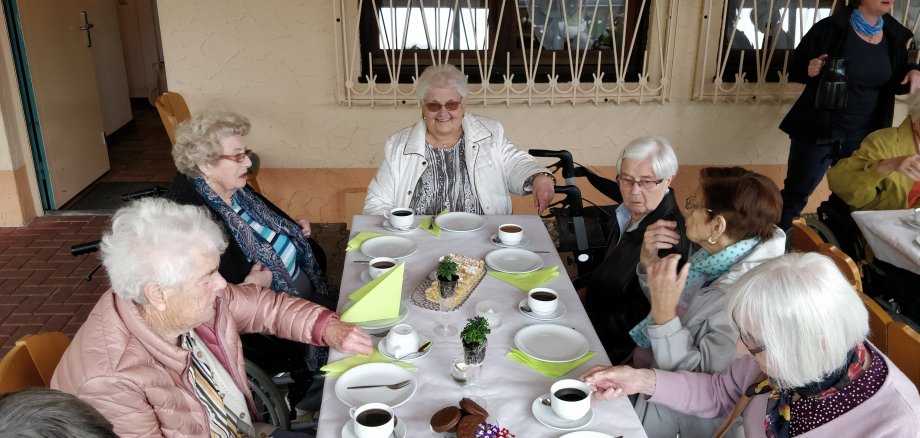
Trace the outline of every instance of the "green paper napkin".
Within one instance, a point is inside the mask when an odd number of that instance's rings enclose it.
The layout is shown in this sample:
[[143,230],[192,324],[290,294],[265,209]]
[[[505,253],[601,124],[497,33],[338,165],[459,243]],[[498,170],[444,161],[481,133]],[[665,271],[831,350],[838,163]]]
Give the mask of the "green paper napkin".
[[382,233],[368,232],[364,231],[360,232],[348,242],[347,246],[346,251],[350,251],[355,250],[360,248],[365,241],[375,237],[384,236],[389,234]]
[[433,227],[429,228],[429,224],[431,224],[434,218],[421,218],[420,221],[420,228],[435,236],[441,236],[442,229],[435,224]]
[[[391,360],[382,355],[376,348],[371,356],[356,354],[337,361],[325,365],[321,367],[321,371],[325,372],[325,376],[338,376],[342,374],[346,371],[356,366],[368,363],[389,363]],[[395,362],[395,364],[399,365],[408,370],[413,371],[417,370],[416,366],[400,361]]]
[[559,275],[557,266],[538,270],[533,272],[522,274],[514,274],[496,271],[488,271],[489,275],[515,286],[524,291],[528,291],[543,284]]
[[342,312],[340,318],[342,322],[357,323],[394,318],[399,315],[401,297],[404,277],[405,263],[401,263],[392,269],[368,283],[349,295],[350,306]]
[[560,377],[566,374],[594,356],[596,352],[590,351],[580,358],[573,361],[560,363],[547,362],[536,359],[529,356],[517,349],[513,349],[505,355],[514,360],[530,367],[548,377]]

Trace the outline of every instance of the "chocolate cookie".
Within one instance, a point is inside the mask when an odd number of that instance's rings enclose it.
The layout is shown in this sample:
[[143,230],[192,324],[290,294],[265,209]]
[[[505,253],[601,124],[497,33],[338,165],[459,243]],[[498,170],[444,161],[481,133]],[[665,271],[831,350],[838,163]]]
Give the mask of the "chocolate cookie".
[[475,434],[478,428],[478,425],[486,421],[486,417],[479,415],[467,415],[462,417],[457,426],[457,430],[456,432],[457,438],[475,438]]
[[455,406],[448,406],[436,412],[431,418],[430,422],[432,429],[436,432],[445,432],[454,431],[461,418],[461,410]]
[[482,416],[488,418],[489,414],[484,408],[474,401],[468,398],[462,398],[459,403],[460,407],[465,413],[473,415],[477,415]]

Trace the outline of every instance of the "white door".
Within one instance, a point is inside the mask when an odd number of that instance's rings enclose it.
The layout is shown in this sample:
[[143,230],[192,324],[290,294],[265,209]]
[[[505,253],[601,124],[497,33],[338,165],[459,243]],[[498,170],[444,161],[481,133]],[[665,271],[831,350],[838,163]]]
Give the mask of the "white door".
[[[51,192],[51,208],[58,208],[90,184],[109,169],[108,153],[105,143],[102,115],[94,70],[92,50],[88,45],[88,39],[83,12],[87,10],[80,1],[40,0],[17,0],[18,13],[40,137],[39,147],[43,149]],[[91,23],[93,17],[89,16],[86,21]]]

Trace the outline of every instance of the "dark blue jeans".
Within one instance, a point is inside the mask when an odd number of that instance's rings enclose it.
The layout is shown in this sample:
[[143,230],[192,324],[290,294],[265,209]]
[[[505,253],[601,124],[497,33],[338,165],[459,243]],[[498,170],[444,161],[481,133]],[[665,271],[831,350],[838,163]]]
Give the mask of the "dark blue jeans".
[[863,138],[871,132],[868,128],[846,132],[835,129],[833,133],[834,138],[839,142],[839,148],[835,153],[833,145],[816,143],[792,138],[787,165],[787,174],[782,191],[783,207],[779,225],[784,230],[788,230],[791,226],[792,219],[800,215],[807,202],[809,197],[820,183],[833,160],[848,157],[857,149]]

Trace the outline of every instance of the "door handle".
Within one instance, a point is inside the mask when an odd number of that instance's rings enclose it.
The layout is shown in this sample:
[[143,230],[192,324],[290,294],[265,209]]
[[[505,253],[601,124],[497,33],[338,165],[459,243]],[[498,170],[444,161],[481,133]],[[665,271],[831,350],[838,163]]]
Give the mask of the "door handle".
[[90,30],[95,26],[88,21],[88,15],[86,11],[81,11],[83,21],[83,25],[79,29],[85,32],[86,37],[87,41],[87,47],[92,47],[92,42]]

